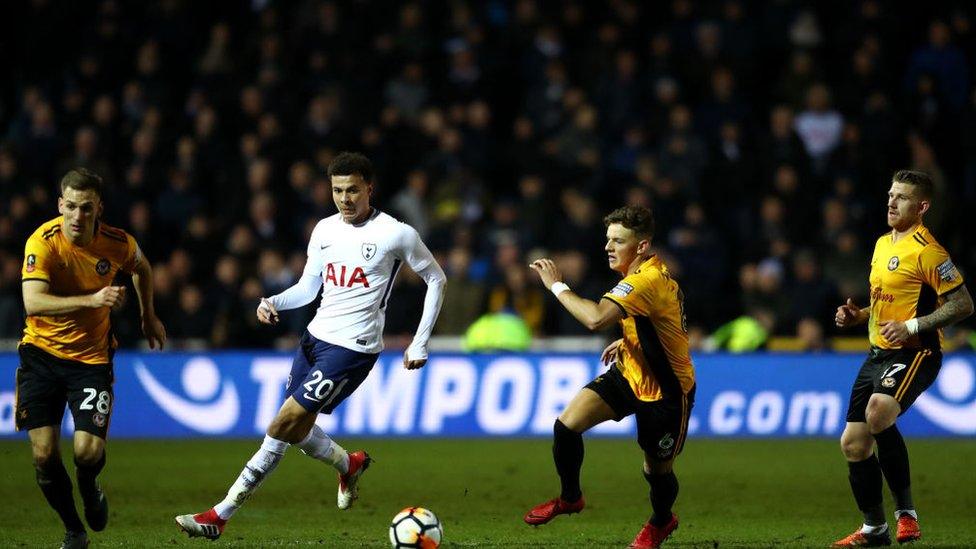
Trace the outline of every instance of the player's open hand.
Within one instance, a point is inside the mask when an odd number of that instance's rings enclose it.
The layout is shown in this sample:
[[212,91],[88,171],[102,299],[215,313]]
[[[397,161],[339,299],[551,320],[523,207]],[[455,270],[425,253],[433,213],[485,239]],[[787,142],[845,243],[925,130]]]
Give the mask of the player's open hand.
[[562,281],[561,273],[552,260],[548,258],[541,258],[531,263],[530,268],[535,271],[536,271],[545,287],[549,290],[554,283]]
[[899,345],[906,342],[911,335],[909,332],[905,322],[897,321],[879,321],[880,331],[880,335],[885,338],[888,342],[895,345]]
[[605,365],[609,365],[612,361],[616,359],[617,354],[619,347],[623,342],[622,338],[614,341],[609,344],[603,351],[600,358],[601,362]]
[[274,307],[268,299],[262,297],[256,311],[256,315],[259,322],[269,325],[274,325],[278,323],[279,319],[278,313]]
[[854,304],[852,298],[848,298],[846,303],[837,308],[835,319],[835,325],[842,328],[852,326],[856,324],[860,313],[860,308]]
[[126,290],[126,286],[106,286],[106,287],[91,295],[92,305],[93,308],[122,306],[120,305],[124,299]]
[[163,350],[167,337],[166,332],[163,324],[155,314],[151,313],[143,316],[142,321],[142,329],[151,349],[156,349]]

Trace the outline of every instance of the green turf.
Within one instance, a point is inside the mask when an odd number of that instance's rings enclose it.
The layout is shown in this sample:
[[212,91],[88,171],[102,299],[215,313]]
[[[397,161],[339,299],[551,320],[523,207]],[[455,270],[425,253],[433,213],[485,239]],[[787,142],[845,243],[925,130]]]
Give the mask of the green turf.
[[[646,484],[640,474],[640,453],[629,440],[588,440],[582,482],[589,506],[582,514],[559,518],[545,527],[531,528],[520,520],[526,509],[556,493],[557,485],[547,440],[342,440],[347,448],[366,447],[377,460],[362,481],[361,498],[353,509],[343,512],[335,509],[335,478],[326,466],[291,449],[280,467],[234,519],[220,541],[189,540],[174,526],[173,515],[204,510],[220,498],[260,441],[110,441],[108,466],[101,477],[112,507],[108,530],[92,535],[93,546],[112,547],[192,546],[205,547],[259,547],[315,545],[327,547],[386,547],[388,520],[405,505],[425,505],[436,512],[446,527],[445,547],[626,547],[649,513]],[[849,491],[846,468],[834,441],[711,441],[691,439],[676,466],[682,487],[676,509],[682,524],[667,547],[822,547],[860,525]],[[976,440],[910,440],[915,497],[921,513],[925,547],[961,547],[976,544],[976,485],[971,470],[976,460]],[[63,532],[34,482],[27,442],[1,442],[0,447],[0,547],[56,546]]]

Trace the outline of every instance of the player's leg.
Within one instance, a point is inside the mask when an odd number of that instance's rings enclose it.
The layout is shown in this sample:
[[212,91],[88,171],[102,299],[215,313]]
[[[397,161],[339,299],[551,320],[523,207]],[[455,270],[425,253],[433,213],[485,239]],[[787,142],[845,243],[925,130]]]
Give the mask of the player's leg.
[[289,446],[289,442],[278,437],[295,439],[303,428],[307,431],[314,422],[315,416],[289,398],[282,406],[272,423],[259,449],[248,461],[229,489],[224,499],[205,512],[194,514],[179,515],[175,519],[179,527],[191,537],[205,537],[209,539],[217,539],[222,534],[227,522],[277,467]]
[[64,544],[69,547],[86,547],[88,542],[86,531],[74,503],[71,480],[64,466],[59,448],[60,428],[66,401],[64,385],[50,361],[54,358],[31,345],[22,345],[19,350],[20,364],[16,374],[16,405],[15,422],[18,430],[27,430],[31,446],[36,481],[51,508],[59,515],[66,529]]
[[50,506],[58,513],[67,531],[83,534],[85,529],[74,503],[71,480],[64,466],[59,449],[59,427],[47,426],[28,430],[28,435],[31,443],[33,463],[35,468],[36,480]]
[[673,470],[673,462],[682,451],[687,435],[690,413],[694,403],[694,388],[689,394],[664,399],[658,402],[642,404],[636,413],[638,442],[644,453],[642,473],[649,486],[649,497],[653,512],[630,546],[636,549],[651,549],[659,547],[678,527],[678,517],[672,510],[679,491],[678,479]]
[[[307,352],[314,365],[292,397],[305,408],[320,413],[329,414],[361,385],[368,375],[379,355],[362,353],[311,338],[312,344],[307,347]],[[344,510],[350,508],[358,496],[358,481],[371,464],[371,457],[364,451],[348,452],[314,423],[302,438],[294,442],[304,454],[331,465],[338,473],[337,507]]]
[[105,464],[105,444],[114,402],[112,384],[112,365],[94,366],[72,364],[66,375],[68,404],[74,419],[75,427],[73,446],[78,486],[84,506],[86,520],[93,531],[101,531],[106,527],[108,519],[108,502],[96,479]]
[[897,417],[905,412],[920,394],[934,382],[941,367],[941,352],[924,350],[919,352],[905,351],[899,357],[897,362],[886,368],[875,392],[870,399],[866,413],[868,425],[877,444],[878,460],[895,501],[898,541],[903,543],[920,539],[921,535],[911,490],[909,457],[906,444],[896,424]]
[[87,432],[76,430],[74,437],[74,459],[76,467],[76,478],[84,506],[86,520],[91,528],[95,531],[101,531],[106,527],[108,519],[108,500],[97,481],[97,477],[106,464],[105,439]]
[[849,483],[856,502],[864,517],[864,522],[859,532],[867,536],[879,536],[888,537],[888,528],[883,507],[882,481],[882,472],[879,461],[873,451],[874,440],[866,422],[848,422],[841,437],[841,448],[849,468]]
[[229,490],[224,500],[214,506],[214,510],[219,518],[224,521],[229,520],[233,515],[275,470],[283,457],[289,445],[304,438],[314,423],[316,415],[303,407],[292,397],[288,397],[271,423],[260,448],[249,460]]
[[580,472],[584,456],[583,433],[593,427],[608,420],[619,420],[633,412],[629,399],[633,398],[631,390],[615,366],[594,380],[576,394],[554,423],[552,452],[555,465],[561,484],[561,496],[535,506],[525,515],[524,521],[531,525],[545,524],[560,514],[576,513],[582,510],[585,504],[580,485]]
[[859,372],[852,388],[847,416],[847,422],[840,440],[841,450],[848,464],[849,472],[848,479],[855,500],[864,517],[864,522],[861,528],[848,536],[834,543],[834,547],[849,547],[871,545],[886,545],[891,543],[883,508],[883,487],[882,472],[877,458],[873,452],[874,441],[867,423],[866,414],[867,406],[873,392],[876,378],[885,356],[876,350],[872,350]]
[[582,434],[595,426],[619,416],[599,394],[585,387],[573,398],[554,423],[554,436],[552,449],[555,466],[561,482],[561,500],[568,502],[577,502],[582,496],[580,485],[580,472],[584,457],[584,448]]
[[583,463],[584,449],[582,433],[599,424],[610,419],[619,419],[618,415],[595,391],[584,387],[571,401],[554,423],[554,430],[552,452],[556,469],[560,478],[561,488],[560,496],[536,506],[525,515],[524,521],[532,526],[544,524],[561,514],[569,514],[581,511],[585,504],[580,485],[580,471]]
[[[217,540],[222,533],[227,522],[277,466],[283,457],[291,441],[302,440],[314,424],[316,414],[306,409],[296,402],[294,398],[288,396],[269,427],[260,448],[248,461],[228,491],[224,499],[205,512],[194,514],[179,515],[175,519],[179,527],[191,537],[204,537]],[[294,394],[313,365],[308,353],[306,343],[310,334],[306,332],[302,338],[293,362],[286,394]]]

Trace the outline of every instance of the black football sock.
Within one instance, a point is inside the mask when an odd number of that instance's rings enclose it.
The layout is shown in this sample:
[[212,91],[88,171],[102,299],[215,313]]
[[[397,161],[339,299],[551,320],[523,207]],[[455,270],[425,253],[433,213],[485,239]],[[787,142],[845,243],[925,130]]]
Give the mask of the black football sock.
[[659,474],[649,473],[645,471],[644,476],[650,487],[650,493],[649,495],[653,511],[649,522],[655,526],[661,527],[665,525],[671,520],[672,512],[672,506],[676,500],[679,488],[679,483],[673,471],[665,474]]
[[556,468],[561,480],[561,499],[568,502],[576,502],[582,495],[580,484],[580,472],[584,455],[584,447],[581,434],[569,429],[558,418],[554,425],[553,456]]
[[84,533],[85,529],[75,507],[72,491],[71,480],[61,460],[57,459],[51,459],[43,466],[35,466],[37,482],[49,504],[59,515],[67,530]]
[[97,488],[96,477],[105,466],[106,458],[104,450],[98,462],[92,465],[86,465],[75,459],[76,471],[76,475],[79,491],[84,501],[88,502],[96,497],[97,493]]
[[864,513],[865,523],[869,526],[879,526],[886,523],[883,507],[882,484],[882,472],[877,458],[873,453],[868,459],[858,462],[848,462],[849,470],[849,480],[853,494],[859,509]]
[[874,435],[877,445],[877,452],[880,465],[890,490],[896,502],[896,510],[914,510],[910,482],[910,467],[907,446],[896,424],[887,429]]

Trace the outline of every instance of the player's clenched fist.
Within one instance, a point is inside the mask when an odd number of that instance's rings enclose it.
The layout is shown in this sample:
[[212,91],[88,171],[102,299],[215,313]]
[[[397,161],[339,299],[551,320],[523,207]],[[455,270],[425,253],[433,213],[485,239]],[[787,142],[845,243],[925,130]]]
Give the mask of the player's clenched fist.
[[837,312],[835,316],[835,324],[839,327],[848,327],[856,324],[860,313],[860,308],[856,306],[851,298],[848,298],[846,303],[837,308]]
[[268,299],[262,297],[256,311],[257,319],[262,323],[272,325],[277,324],[279,318],[278,313],[275,308]]
[[108,286],[91,295],[93,308],[108,307],[113,307],[116,305],[121,303],[125,296],[125,286]]

